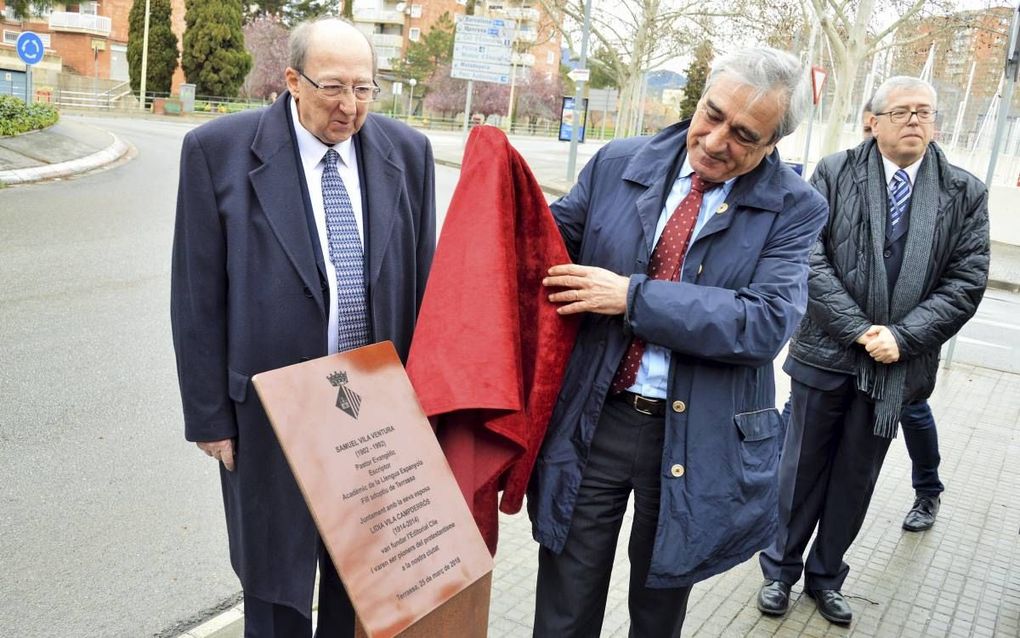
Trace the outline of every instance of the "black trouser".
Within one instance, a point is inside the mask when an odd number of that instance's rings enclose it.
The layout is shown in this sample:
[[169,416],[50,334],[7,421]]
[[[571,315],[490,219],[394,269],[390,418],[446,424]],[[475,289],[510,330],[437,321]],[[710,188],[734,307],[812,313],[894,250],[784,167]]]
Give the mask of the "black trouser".
[[[904,441],[912,464],[912,485],[917,496],[938,496],[945,490],[938,473],[940,458],[936,425],[932,412],[926,399],[912,403],[902,406],[900,418]],[[783,423],[789,423],[790,403],[788,398],[782,413]]]
[[[355,614],[349,598],[325,549],[320,540],[318,615],[314,638],[353,638],[355,631]],[[246,593],[244,597],[244,638],[299,638],[312,636],[312,623],[310,617],[290,606],[277,604],[257,598]]]
[[571,525],[563,551],[557,555],[544,547],[540,549],[534,632],[535,638],[597,638],[601,630],[616,547],[629,496],[634,492],[635,506],[628,552],[631,565],[628,603],[631,621],[630,636],[639,638],[679,637],[691,587],[654,589],[645,587],[658,520],[665,417],[642,415],[620,401],[608,400],[599,421],[579,488]]
[[920,496],[937,496],[945,490],[939,477],[938,470],[940,458],[936,425],[930,406],[925,400],[903,406],[900,421],[906,446],[912,463],[912,484],[916,494]]
[[[807,589],[841,589],[850,567],[842,559],[862,526],[890,440],[873,435],[873,406],[855,386],[855,378],[850,376],[832,391],[818,390],[793,379],[791,397],[791,414],[779,470],[779,528],[776,541],[759,556],[764,578],[784,582],[791,585],[797,582],[803,572]],[[818,532],[805,564],[802,556],[816,525]]]

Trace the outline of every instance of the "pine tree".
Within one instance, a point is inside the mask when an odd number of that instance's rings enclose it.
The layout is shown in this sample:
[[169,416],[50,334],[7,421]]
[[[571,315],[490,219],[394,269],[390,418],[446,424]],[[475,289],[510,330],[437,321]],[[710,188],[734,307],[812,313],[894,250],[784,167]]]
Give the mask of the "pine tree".
[[252,65],[251,57],[244,47],[242,4],[240,0],[186,0],[185,29],[183,41],[182,67],[189,82],[195,84],[197,95],[235,97]]
[[684,92],[684,97],[680,105],[680,119],[684,120],[692,117],[703,92],[714,54],[711,42],[706,40],[701,42],[695,50],[694,57],[686,71],[687,83]]
[[[172,29],[170,0],[150,0],[150,8],[148,54],[146,62],[146,92],[168,93],[171,91],[172,79],[178,60],[178,40]],[[135,0],[129,13],[129,31],[127,55],[129,66],[130,87],[136,92],[140,90],[141,73],[144,32],[145,0]]]
[[408,47],[405,57],[395,65],[394,74],[403,79],[416,79],[418,88],[417,96],[423,98],[428,94],[431,81],[437,69],[447,67],[452,63],[455,27],[455,23],[449,13],[445,12],[436,21],[428,32],[422,36],[418,42],[412,42]]

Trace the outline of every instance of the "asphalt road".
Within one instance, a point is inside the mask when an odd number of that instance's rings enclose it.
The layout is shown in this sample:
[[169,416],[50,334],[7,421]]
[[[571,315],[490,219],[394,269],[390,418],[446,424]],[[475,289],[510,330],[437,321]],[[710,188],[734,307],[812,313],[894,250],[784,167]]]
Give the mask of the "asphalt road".
[[[168,315],[170,256],[180,143],[190,124],[137,119],[87,119],[82,121],[107,128],[136,147],[138,155],[117,167],[71,180],[0,190],[0,470],[0,636],[123,637],[169,635],[235,600],[240,589],[229,564],[216,465],[184,439]],[[455,184],[457,171],[440,167],[437,180],[443,211]]]
[[[168,315],[170,253],[180,140],[190,124],[146,119],[85,119],[112,131],[135,146],[138,155],[116,167],[72,180],[0,190],[0,511],[0,636],[123,637],[170,635],[236,600],[240,588],[229,566],[216,466],[183,438]],[[1016,320],[1020,296],[990,290],[976,318],[960,334],[954,360],[1020,373],[1020,328]],[[438,209],[444,212],[458,176],[455,169],[437,168]]]

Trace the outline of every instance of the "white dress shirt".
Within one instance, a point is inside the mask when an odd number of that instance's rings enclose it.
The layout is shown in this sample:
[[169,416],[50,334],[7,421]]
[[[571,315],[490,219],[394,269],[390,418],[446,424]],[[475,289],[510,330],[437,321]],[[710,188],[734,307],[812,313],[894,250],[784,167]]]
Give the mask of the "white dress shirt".
[[321,181],[324,168],[324,157],[328,149],[333,148],[339,155],[337,169],[350,198],[361,243],[364,248],[364,226],[362,201],[355,147],[350,138],[331,147],[325,144],[308,131],[300,122],[295,100],[291,99],[290,106],[299,153],[311,203],[328,282],[330,303],[327,330],[327,340],[328,354],[336,353],[338,340],[337,281],[336,269],[330,259]]
[[[667,390],[670,359],[669,349],[647,342],[635,379],[635,383],[626,390],[648,397],[664,399],[668,396]],[[676,208],[691,190],[693,168],[686,157],[667,198],[656,225],[655,242],[657,243],[668,220]],[[712,215],[729,194],[736,178],[732,178],[721,185],[704,193],[699,214],[688,245],[688,251]],[[681,263],[681,273],[686,256],[686,252]]]

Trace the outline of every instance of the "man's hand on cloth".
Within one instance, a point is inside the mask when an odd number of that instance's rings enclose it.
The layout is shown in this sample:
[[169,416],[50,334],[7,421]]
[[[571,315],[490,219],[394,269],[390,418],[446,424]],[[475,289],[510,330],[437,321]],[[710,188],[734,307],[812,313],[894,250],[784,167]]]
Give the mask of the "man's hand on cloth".
[[209,456],[213,457],[222,462],[225,468],[229,471],[235,470],[235,464],[234,439],[223,439],[225,440],[202,442],[197,442],[196,445]]
[[556,310],[561,315],[575,314],[583,312],[590,312],[607,315],[617,315],[625,313],[629,278],[617,274],[602,268],[572,264],[564,264],[551,267],[548,272],[549,276],[543,279],[543,285],[550,288],[563,288],[564,290],[551,293],[548,298],[551,302],[564,304]]

